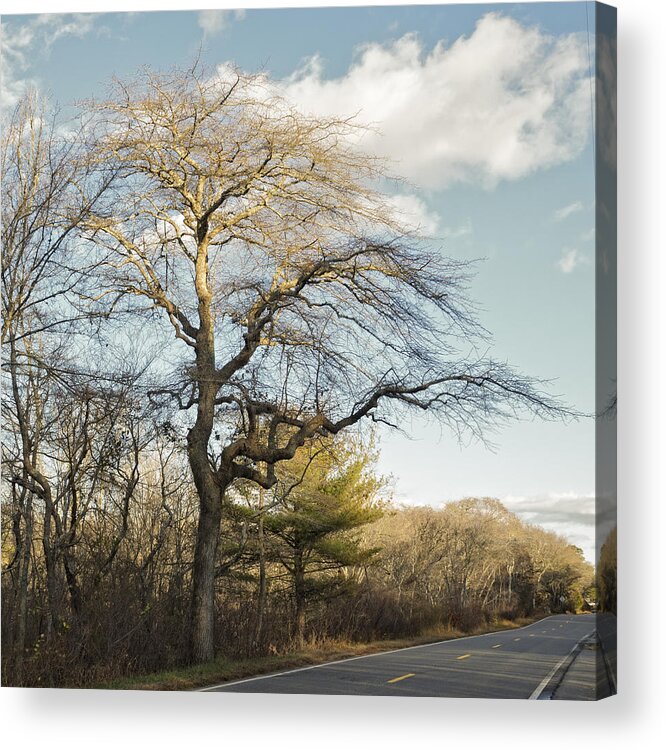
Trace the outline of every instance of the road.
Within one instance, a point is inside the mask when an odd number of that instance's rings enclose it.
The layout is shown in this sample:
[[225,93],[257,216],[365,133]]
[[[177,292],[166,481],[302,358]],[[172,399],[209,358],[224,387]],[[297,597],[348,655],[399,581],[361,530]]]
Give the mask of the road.
[[570,653],[576,645],[595,631],[596,615],[555,615],[522,628],[469,637],[360,657],[227,683],[205,689],[211,691],[262,693],[397,696],[544,699]]

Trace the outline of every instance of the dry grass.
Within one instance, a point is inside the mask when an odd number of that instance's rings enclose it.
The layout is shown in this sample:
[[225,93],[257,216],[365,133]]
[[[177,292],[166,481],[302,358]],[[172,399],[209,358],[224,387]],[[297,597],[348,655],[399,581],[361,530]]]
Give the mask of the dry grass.
[[286,654],[237,660],[231,660],[221,657],[207,663],[158,673],[121,679],[87,686],[98,689],[161,690],[174,690],[187,691],[231,681],[294,668],[320,664],[341,659],[384,652],[414,646],[496,631],[517,628],[535,621],[535,619],[524,618],[513,621],[502,620],[466,633],[450,629],[433,629],[413,638],[375,641],[368,643],[351,643],[338,640],[310,644],[303,650]]

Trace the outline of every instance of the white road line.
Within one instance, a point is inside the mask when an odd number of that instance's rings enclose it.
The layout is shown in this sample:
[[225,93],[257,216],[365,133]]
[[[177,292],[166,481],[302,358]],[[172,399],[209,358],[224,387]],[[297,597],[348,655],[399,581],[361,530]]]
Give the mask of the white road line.
[[541,682],[529,697],[529,700],[537,700],[548,684],[557,671],[574,652],[578,648],[579,644],[594,633],[594,629],[581,638],[574,646],[569,653],[564,656]]
[[319,664],[309,665],[304,667],[247,678],[218,684],[210,687],[197,689],[196,692],[202,692],[213,691],[221,687],[227,687],[254,681],[296,673],[356,660],[375,657],[376,656],[383,656],[403,651],[411,650],[448,643],[454,643],[472,638],[476,638],[493,635],[510,633],[526,629],[553,617],[552,615],[519,628],[508,630],[493,631],[488,633],[462,637],[408,647],[400,648],[374,654],[369,654],[341,659]]

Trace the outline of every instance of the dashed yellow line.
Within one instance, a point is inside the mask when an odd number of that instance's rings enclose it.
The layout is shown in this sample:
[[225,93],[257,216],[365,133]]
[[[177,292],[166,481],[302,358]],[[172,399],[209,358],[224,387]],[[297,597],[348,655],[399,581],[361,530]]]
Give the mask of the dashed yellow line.
[[470,657],[472,655],[468,653],[457,657],[458,660],[462,660]]
[[409,673],[392,679],[387,681],[387,683],[395,683],[408,678],[415,676],[415,673]]

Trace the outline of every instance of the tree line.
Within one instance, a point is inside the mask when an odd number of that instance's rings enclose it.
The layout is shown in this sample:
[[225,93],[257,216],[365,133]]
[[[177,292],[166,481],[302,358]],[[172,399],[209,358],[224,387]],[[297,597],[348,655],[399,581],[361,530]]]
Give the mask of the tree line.
[[[210,73],[197,64],[186,70],[141,71],[131,80],[112,82],[107,98],[88,101],[65,121],[29,92],[4,122],[2,141],[3,540],[4,657],[17,681],[28,679],[28,666],[52,659],[51,669],[38,668],[39,678],[56,680],[77,663],[92,670],[118,658],[126,670],[178,661],[205,662],[217,653],[265,648],[263,630],[280,619],[296,643],[308,636],[308,607],[319,585],[333,588],[331,573],[342,591],[375,554],[343,533],[370,522],[380,509],[361,500],[376,491],[360,437],[373,422],[398,428],[408,412],[428,413],[458,435],[487,440],[493,429],[524,414],[550,419],[572,417],[573,411],[547,394],[544,384],[487,355],[490,334],[477,322],[466,288],[471,266],[446,257],[403,226],[375,185],[392,181],[384,163],[358,150],[359,127],[352,120],[312,118],[294,110],[263,77],[228,69]],[[245,628],[247,583],[258,565],[257,624]],[[276,564],[292,598],[270,596]],[[349,503],[343,513],[334,504],[344,496]],[[325,484],[312,488],[311,473]],[[270,640],[277,649],[287,636]]]

